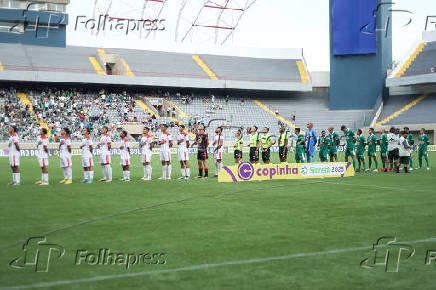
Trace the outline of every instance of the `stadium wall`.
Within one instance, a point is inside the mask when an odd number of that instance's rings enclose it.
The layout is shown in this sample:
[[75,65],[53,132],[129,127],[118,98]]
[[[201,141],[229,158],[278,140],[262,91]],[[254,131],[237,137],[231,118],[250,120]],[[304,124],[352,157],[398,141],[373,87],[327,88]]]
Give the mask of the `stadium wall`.
[[[0,42],[7,43],[19,43],[27,45],[54,46],[55,47],[66,47],[66,27],[68,24],[68,14],[51,12],[32,11],[21,9],[0,9],[0,21],[14,23],[15,32],[0,32]],[[18,25],[22,25],[22,27],[18,29]]]
[[[387,99],[389,91],[384,87],[384,82],[387,76],[387,70],[391,67],[392,61],[392,31],[377,31],[377,54],[343,55],[337,56],[333,55],[333,28],[332,9],[334,0],[330,0],[330,94],[329,109],[334,110],[361,109],[372,109],[380,95]],[[376,20],[378,28],[384,26],[390,13],[389,11],[391,4],[386,3],[380,6]],[[378,6],[382,0],[377,0]]]

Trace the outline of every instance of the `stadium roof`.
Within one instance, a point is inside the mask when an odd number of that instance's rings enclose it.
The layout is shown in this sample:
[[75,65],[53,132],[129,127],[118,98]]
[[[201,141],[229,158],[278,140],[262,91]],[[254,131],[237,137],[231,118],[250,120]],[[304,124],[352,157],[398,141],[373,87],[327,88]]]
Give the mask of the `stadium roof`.
[[[301,52],[298,56],[293,55],[286,59],[232,56],[220,55],[179,53],[171,52],[122,49],[99,49],[88,47],[71,46],[64,48],[36,46],[26,46],[18,44],[0,44],[0,80],[7,81],[21,81],[65,83],[119,84],[123,85],[206,88],[223,89],[239,89],[293,91],[311,91],[312,87],[310,78]],[[105,55],[115,55],[119,62],[119,67],[122,75],[107,75],[104,66]]]

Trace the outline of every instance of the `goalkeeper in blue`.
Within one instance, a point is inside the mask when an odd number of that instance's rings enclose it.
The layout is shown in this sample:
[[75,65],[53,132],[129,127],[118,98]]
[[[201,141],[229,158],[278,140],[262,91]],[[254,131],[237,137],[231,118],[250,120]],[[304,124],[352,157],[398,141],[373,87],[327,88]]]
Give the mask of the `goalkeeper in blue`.
[[307,163],[316,162],[316,155],[315,148],[317,143],[317,139],[315,130],[313,128],[313,123],[309,122],[307,125],[307,129],[305,137],[306,145]]

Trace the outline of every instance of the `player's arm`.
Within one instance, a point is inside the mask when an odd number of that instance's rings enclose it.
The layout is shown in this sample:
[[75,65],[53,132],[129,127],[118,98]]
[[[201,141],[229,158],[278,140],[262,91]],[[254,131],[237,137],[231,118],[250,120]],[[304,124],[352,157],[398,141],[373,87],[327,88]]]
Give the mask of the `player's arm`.
[[169,144],[169,147],[172,147],[173,146],[173,142],[172,139],[170,139],[168,140]]
[[108,150],[111,150],[111,142],[109,142],[111,141],[107,142],[107,146]]
[[[270,149],[272,145],[273,146],[275,144],[275,140],[272,140],[270,143],[270,144],[267,148],[266,150]],[[271,140],[271,138],[268,139]]]
[[126,144],[127,151],[130,156],[130,149],[129,144]]
[[15,145],[17,151],[20,151],[19,143],[18,142],[14,142],[14,146]]
[[189,148],[190,144],[190,142],[188,138],[186,141],[186,147]]

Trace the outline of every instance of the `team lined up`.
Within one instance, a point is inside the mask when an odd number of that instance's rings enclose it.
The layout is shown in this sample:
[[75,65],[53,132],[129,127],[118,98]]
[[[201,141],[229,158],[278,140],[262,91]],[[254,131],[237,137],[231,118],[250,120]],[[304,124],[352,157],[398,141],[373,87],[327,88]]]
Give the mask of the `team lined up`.
[[[357,130],[357,135],[349,128],[342,126],[341,130],[346,137],[345,150],[345,159],[347,163],[351,157],[354,168],[356,168],[356,158],[358,163],[357,171],[363,170],[370,171],[374,160],[375,171],[379,171],[376,150],[376,145],[380,144],[380,156],[383,172],[395,169],[398,173],[400,164],[404,165],[405,171],[408,172],[408,168],[413,169],[413,162],[410,154],[416,148],[413,136],[407,127],[400,133],[398,129],[392,127],[387,135],[383,128],[378,141],[373,128],[369,128],[369,135],[366,140],[361,129]],[[313,124],[309,123],[306,135],[302,134],[300,128],[295,128],[296,143],[295,150],[295,162],[303,163],[311,159],[315,161],[315,144],[319,146],[319,157],[322,162],[338,162],[339,135],[331,126],[327,132],[323,130],[319,139],[312,129]],[[253,126],[249,131],[249,159],[251,163],[259,163],[259,154],[265,164],[270,164],[271,147],[276,143],[269,133],[269,129],[265,127],[260,134],[257,127]],[[97,148],[99,149],[99,159],[102,170],[103,177],[100,181],[108,183],[112,182],[111,150],[111,139],[107,127],[103,127]],[[162,176],[158,179],[169,180],[172,174],[171,154],[170,149],[173,145],[172,135],[167,131],[167,125],[163,124],[157,143],[160,147],[160,159],[162,166]],[[90,137],[90,130],[86,128],[82,131],[83,136],[80,146],[82,150],[83,183],[92,183],[94,179],[93,141]],[[71,141],[68,136],[70,132],[68,128],[64,128],[61,132],[59,147],[60,166],[63,170],[64,179],[59,183],[66,184],[72,184],[72,178]],[[9,159],[12,170],[12,181],[9,185],[20,185],[20,150],[16,127],[12,126],[9,129]],[[198,178],[208,178],[207,149],[209,145],[208,136],[203,125],[200,125],[193,144],[198,146],[197,158],[198,162]],[[178,159],[180,163],[181,173],[180,179],[190,179],[189,154],[188,149],[191,145],[189,137],[185,131],[185,127],[181,124],[177,138]],[[151,180],[152,174],[152,168],[151,161],[152,157],[153,141],[149,128],[145,127],[139,145],[141,149],[141,161],[143,165],[144,174],[141,179],[145,181]],[[42,171],[41,178],[36,184],[44,186],[49,184],[48,170],[49,162],[47,130],[42,127],[38,141],[38,163]],[[130,147],[126,131],[122,131],[120,135],[121,139],[120,154],[120,163],[123,173],[122,181],[130,182]],[[218,127],[213,141],[215,172],[214,177],[217,177],[222,165],[224,139],[222,133],[222,128]],[[285,128],[281,126],[277,140],[279,149],[279,158],[282,163],[287,161],[289,138],[288,133]],[[421,129],[418,146],[419,168],[422,168],[422,158],[426,161],[428,171],[429,165],[427,149],[429,142],[425,129]],[[243,155],[243,134],[241,128],[235,133],[234,148],[234,158],[235,164],[241,162]],[[366,146],[368,159],[368,168],[366,168],[365,153]]]
[[[100,181],[108,183],[112,182],[111,149],[112,143],[107,127],[103,127],[97,148],[99,149],[99,159],[103,177]],[[72,145],[69,136],[70,132],[68,128],[62,128],[59,149],[60,166],[63,170],[64,179],[59,183],[66,184],[72,184]],[[82,150],[83,183],[94,183],[94,158],[93,153],[94,145],[90,135],[90,130],[86,128],[82,131],[83,136],[80,146]],[[171,153],[170,149],[173,145],[173,139],[165,123],[161,127],[161,133],[157,143],[160,147],[160,159],[162,166],[162,176],[158,179],[169,180],[172,174]],[[12,171],[12,181],[9,185],[20,185],[20,146],[16,127],[12,126],[8,129],[10,134],[9,143],[9,160]],[[42,170],[41,179],[35,183],[44,187],[49,184],[49,177],[48,173],[49,161],[47,130],[43,127],[37,140],[38,160],[39,166]],[[190,179],[189,154],[188,149],[191,145],[188,135],[185,131],[185,127],[181,124],[177,138],[178,159],[181,167],[181,179]],[[141,159],[144,171],[144,175],[141,179],[145,181],[152,180],[152,168],[151,164],[153,144],[153,138],[150,134],[150,129],[145,126],[139,145],[141,149]],[[208,156],[207,149],[209,145],[208,137],[204,130],[204,126],[200,124],[198,133],[193,144],[198,146],[198,152],[197,156],[199,168],[198,178],[208,178],[208,167],[207,162]],[[123,173],[121,181],[130,182],[130,147],[126,131],[122,131],[120,135],[121,139],[120,152],[120,163]],[[224,141],[221,127],[217,127],[213,144],[214,148],[215,178],[222,166],[223,148]]]

